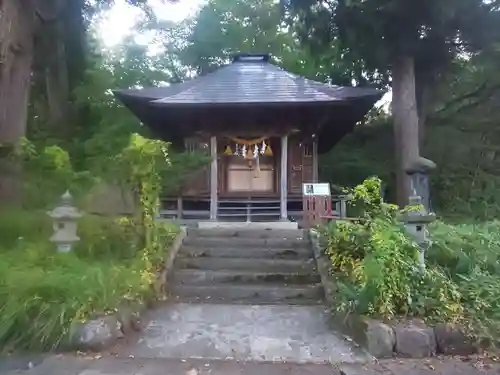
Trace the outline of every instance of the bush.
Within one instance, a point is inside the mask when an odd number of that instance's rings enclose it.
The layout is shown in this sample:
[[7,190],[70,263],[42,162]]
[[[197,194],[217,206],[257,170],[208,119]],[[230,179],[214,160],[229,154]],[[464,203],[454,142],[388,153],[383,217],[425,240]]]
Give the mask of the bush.
[[[0,336],[0,346],[9,348],[51,349],[68,345],[74,325],[90,318],[93,314],[104,313],[116,309],[123,300],[146,300],[156,297],[154,284],[166,251],[176,232],[176,227],[154,220],[158,210],[162,173],[169,161],[166,146],[163,142],[149,140],[133,134],[128,146],[111,160],[105,159],[102,163],[114,166],[105,175],[99,176],[87,171],[75,173],[64,150],[53,146],[37,151],[28,141],[24,141],[16,156],[22,161],[25,174],[25,190],[24,203],[28,208],[0,212]],[[52,230],[51,220],[43,209],[57,202],[60,194],[69,187],[78,197],[84,194],[91,182],[106,179],[135,190],[139,199],[138,212],[133,216],[125,218],[110,218],[84,215],[79,224],[79,235],[81,240],[70,254],[58,254],[49,240]],[[40,189],[48,193],[36,196]]]
[[434,243],[428,254],[427,261],[432,265],[442,267],[457,286],[460,291],[462,304],[465,311],[466,323],[480,337],[500,339],[500,222],[495,221],[486,223],[458,225],[449,225],[442,223],[436,223],[432,228],[433,239]]
[[[39,228],[46,226],[47,220],[40,214],[34,215],[31,211],[17,214],[18,218],[25,217],[28,222],[37,223],[32,227],[34,232],[30,233],[28,225],[23,226],[25,237],[18,239],[8,247],[1,243],[0,252],[0,346],[6,345],[28,349],[51,349],[67,345],[71,330],[74,325],[89,318],[93,313],[111,311],[125,300],[146,300],[155,297],[151,286],[155,279],[157,270],[176,231],[175,227],[164,225],[159,229],[162,233],[155,252],[145,253],[137,248],[130,230],[130,220],[125,218],[115,220],[98,217],[86,217],[82,219],[79,233],[81,240],[72,253],[64,254],[57,253],[49,241],[50,231],[44,232],[43,236],[38,236]],[[6,232],[9,228],[1,227],[2,223],[9,222],[0,214],[0,234]]]
[[397,210],[380,199],[379,180],[373,177],[351,191],[353,198],[352,205],[363,210],[359,222],[335,222],[325,228],[326,252],[331,259],[332,269],[338,283],[338,308],[345,313],[353,312],[389,320],[404,317],[417,317],[432,321],[459,323],[469,329],[469,333],[485,338],[500,339],[500,267],[498,262],[500,253],[500,222],[451,226],[438,221],[429,228],[434,243],[426,253],[427,270],[423,274],[418,267],[418,248],[406,234],[404,229],[396,218]]

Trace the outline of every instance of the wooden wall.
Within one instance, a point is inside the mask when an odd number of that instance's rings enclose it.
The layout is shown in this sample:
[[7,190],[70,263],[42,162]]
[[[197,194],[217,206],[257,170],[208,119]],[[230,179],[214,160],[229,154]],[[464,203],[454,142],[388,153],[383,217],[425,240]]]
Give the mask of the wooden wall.
[[[289,138],[288,161],[288,190],[291,195],[302,195],[302,182],[313,182],[313,147],[311,142],[308,143],[302,142],[298,136],[292,136]],[[183,191],[183,196],[189,197],[202,196],[207,197],[210,193],[210,166],[209,165],[193,172],[186,182]],[[227,194],[226,190],[227,184],[227,167],[230,156],[224,156],[223,153],[226,145],[222,139],[218,143],[218,173],[219,179],[218,184],[219,194],[223,196]],[[273,193],[259,193],[260,196],[279,196],[280,166],[280,140],[277,138],[271,140],[271,145],[273,152],[275,176],[275,188]],[[208,150],[209,137],[197,137],[186,140],[188,150]]]
[[296,194],[302,194],[302,184],[308,182],[313,182],[313,150],[312,143],[308,143],[302,142],[300,138],[296,137],[290,137],[289,142],[288,159],[288,192],[293,195]]

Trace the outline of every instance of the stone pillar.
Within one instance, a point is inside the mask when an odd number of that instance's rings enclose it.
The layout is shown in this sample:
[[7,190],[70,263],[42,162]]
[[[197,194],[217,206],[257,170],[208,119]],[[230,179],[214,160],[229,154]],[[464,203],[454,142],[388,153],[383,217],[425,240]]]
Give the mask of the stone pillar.
[[319,181],[319,176],[318,155],[318,147],[317,140],[316,136],[314,136],[312,146],[313,147],[312,152],[312,158],[313,156],[312,163],[313,163],[312,168],[312,182],[314,183],[318,183]]
[[210,148],[211,162],[210,185],[210,220],[217,220],[218,195],[218,167],[217,144],[217,138],[214,136],[210,136]]
[[280,180],[280,206],[281,212],[280,216],[281,220],[287,220],[288,218],[287,209],[288,181],[288,135],[281,136],[281,157]]
[[183,200],[182,196],[178,196],[180,197],[177,197],[177,219],[182,219],[183,213]]

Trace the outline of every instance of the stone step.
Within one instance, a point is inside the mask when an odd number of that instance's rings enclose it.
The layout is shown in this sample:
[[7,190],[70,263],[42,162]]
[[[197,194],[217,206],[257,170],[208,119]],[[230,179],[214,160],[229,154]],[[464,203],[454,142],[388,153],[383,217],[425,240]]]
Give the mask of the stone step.
[[314,259],[306,260],[272,259],[231,258],[210,258],[206,257],[192,258],[184,258],[180,257],[175,260],[175,269],[178,270],[183,268],[187,269],[208,270],[243,270],[263,272],[305,272],[314,273],[316,270],[316,264]]
[[253,238],[231,237],[201,237],[187,235],[183,243],[185,246],[207,248],[221,247],[230,248],[246,248],[250,247],[267,248],[298,249],[296,248],[305,249],[310,248],[310,243],[306,240],[299,238]]
[[185,298],[196,301],[205,302],[248,303],[249,301],[272,304],[278,302],[284,303],[293,300],[297,302],[301,300],[311,300],[318,304],[324,297],[322,285],[318,284],[299,286],[271,286],[264,284],[257,284],[235,285],[226,284],[208,285],[203,286],[199,285],[189,285],[173,284],[171,288],[171,295],[185,302]]
[[203,299],[197,296],[182,297],[180,296],[171,295],[169,299],[174,302],[198,304],[207,304],[214,305],[218,304],[243,305],[293,305],[295,306],[300,305],[304,306],[317,305],[324,305],[324,299],[317,299],[293,298],[282,300],[274,300],[270,301],[259,297],[253,297],[241,300],[213,299],[214,298]]
[[229,257],[238,258],[255,258],[278,259],[311,259],[314,255],[311,249],[301,248],[270,248],[248,247],[233,248],[229,247],[199,247],[183,246],[179,253],[179,257],[218,257],[225,258]]
[[176,284],[193,285],[205,285],[215,283],[231,283],[235,284],[242,283],[257,283],[275,285],[273,284],[292,285],[303,285],[320,283],[320,277],[318,273],[301,272],[297,273],[287,272],[268,272],[248,271],[238,270],[240,271],[226,270],[212,271],[206,270],[180,269],[174,272],[172,283]]
[[214,229],[210,229],[190,228],[187,233],[191,237],[205,237],[228,238],[247,238],[270,239],[268,238],[290,239],[305,238],[306,234],[302,229],[272,229],[268,230],[264,229],[237,229],[239,228],[232,229],[228,228]]

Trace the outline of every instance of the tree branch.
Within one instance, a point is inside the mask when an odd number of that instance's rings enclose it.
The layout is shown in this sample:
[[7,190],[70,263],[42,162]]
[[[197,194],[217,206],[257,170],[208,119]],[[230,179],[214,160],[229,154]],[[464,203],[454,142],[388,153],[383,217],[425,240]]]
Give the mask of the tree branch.
[[[465,100],[470,99],[482,92],[484,90],[488,88],[488,81],[485,81],[475,89],[472,91],[466,93],[446,103],[441,109],[436,112],[438,114],[446,111],[455,105]],[[495,87],[494,85],[493,90]]]

